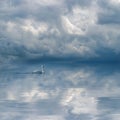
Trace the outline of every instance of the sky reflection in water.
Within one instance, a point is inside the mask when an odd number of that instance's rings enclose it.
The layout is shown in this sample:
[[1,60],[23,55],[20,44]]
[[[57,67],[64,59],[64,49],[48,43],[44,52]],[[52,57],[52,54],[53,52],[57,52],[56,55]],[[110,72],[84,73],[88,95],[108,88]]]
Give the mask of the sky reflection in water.
[[120,82],[119,80],[120,76],[119,65],[81,65],[75,64],[71,65],[53,64],[45,64],[45,74],[41,75],[33,74],[24,74],[24,73],[32,71],[38,66],[34,65],[13,66],[8,69],[1,72],[0,75],[0,114],[1,120],[107,120],[105,119],[114,120],[118,120],[120,117]]

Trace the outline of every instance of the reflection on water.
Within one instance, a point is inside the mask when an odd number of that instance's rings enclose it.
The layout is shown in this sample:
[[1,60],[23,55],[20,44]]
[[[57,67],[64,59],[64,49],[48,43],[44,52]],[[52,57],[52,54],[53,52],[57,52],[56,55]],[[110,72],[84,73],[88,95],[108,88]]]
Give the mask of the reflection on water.
[[24,74],[24,73],[32,71],[36,68],[36,65],[29,66],[31,65],[16,66],[13,66],[3,70],[3,67],[0,74],[0,119],[3,120],[119,120],[120,116],[120,76],[119,66],[115,65],[63,65],[51,64],[53,65],[45,64],[45,74],[40,75],[36,74]]

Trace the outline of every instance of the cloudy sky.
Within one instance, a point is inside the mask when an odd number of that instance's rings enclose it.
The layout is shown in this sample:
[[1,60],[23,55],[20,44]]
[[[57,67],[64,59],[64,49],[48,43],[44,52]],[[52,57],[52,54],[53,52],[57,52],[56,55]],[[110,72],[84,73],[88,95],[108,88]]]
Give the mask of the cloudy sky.
[[119,32],[120,24],[120,0],[33,0],[35,1],[27,0],[0,0],[0,62],[5,61],[13,60],[17,60],[49,58],[74,59],[78,58],[80,60],[109,60],[107,61],[116,60],[120,60],[120,30]]

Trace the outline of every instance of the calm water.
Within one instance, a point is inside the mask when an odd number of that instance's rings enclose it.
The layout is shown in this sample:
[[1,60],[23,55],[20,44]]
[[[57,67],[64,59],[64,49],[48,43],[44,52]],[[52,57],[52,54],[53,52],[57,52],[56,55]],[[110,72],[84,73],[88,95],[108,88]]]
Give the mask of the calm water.
[[39,68],[40,64],[39,65],[33,64],[35,65],[7,65],[7,67],[3,66],[0,71],[0,120],[119,120],[120,118],[120,68],[118,64],[77,64],[53,63],[49,64],[44,62],[45,68],[45,74],[40,75],[36,74],[26,74],[32,71]]

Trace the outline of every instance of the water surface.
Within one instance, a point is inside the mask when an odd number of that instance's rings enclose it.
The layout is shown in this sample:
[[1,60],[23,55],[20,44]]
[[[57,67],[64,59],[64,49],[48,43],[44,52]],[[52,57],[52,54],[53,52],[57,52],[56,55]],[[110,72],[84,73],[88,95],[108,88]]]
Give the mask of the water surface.
[[30,65],[26,64],[22,65],[10,65],[7,67],[2,67],[0,71],[0,119],[3,120],[119,120],[120,116],[120,75],[120,68],[118,64],[82,64],[68,63],[70,64],[62,63],[44,63],[45,67],[45,74],[27,74],[40,67],[41,64],[34,64]]

